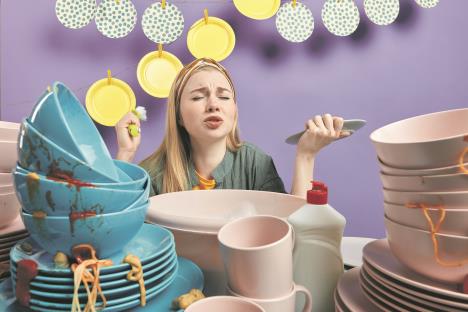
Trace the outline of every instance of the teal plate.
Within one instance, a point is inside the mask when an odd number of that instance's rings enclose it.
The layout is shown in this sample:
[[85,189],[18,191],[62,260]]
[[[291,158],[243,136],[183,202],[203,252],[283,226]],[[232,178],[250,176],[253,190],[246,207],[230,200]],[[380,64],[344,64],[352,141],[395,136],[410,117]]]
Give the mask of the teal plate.
[[13,235],[4,237],[0,235],[0,244],[5,245],[9,244],[10,243],[15,243],[29,236],[29,233],[25,230]]
[[[51,298],[63,299],[68,297],[72,298],[74,289],[73,285],[51,285],[44,283],[40,283],[40,285],[31,283],[31,294],[44,297]],[[103,290],[106,297],[120,291],[130,291],[138,285],[126,279],[126,272],[121,279],[108,282],[100,283],[100,285]],[[149,282],[158,276],[163,276],[172,270],[177,261],[175,251],[170,258],[161,265],[154,268],[146,272],[143,270],[145,283]],[[80,290],[80,296],[86,296],[86,292],[85,288],[82,284],[79,290]],[[13,268],[11,271],[12,278],[16,279],[16,272]]]
[[[48,277],[36,276],[30,284],[31,286],[38,287],[53,289],[64,289],[74,285],[73,280],[73,275],[69,278],[54,278]],[[168,250],[162,256],[154,258],[154,261],[148,263],[142,267],[144,273],[152,271],[157,268],[162,266],[168,258],[172,257],[175,253],[175,246],[172,246],[172,248]],[[126,276],[129,271],[120,271],[122,272],[113,273],[104,275],[100,274],[100,281],[102,286],[106,283],[116,282],[122,279],[126,279]],[[11,262],[11,268],[12,272],[16,274],[17,265]]]
[[[31,303],[39,306],[46,307],[64,309],[70,310],[73,296],[73,293],[60,294],[47,292],[42,295],[33,294],[33,290],[31,290]],[[140,294],[140,288],[138,283],[134,282],[133,285],[115,289],[108,291],[104,291],[108,305],[114,305],[127,302],[133,298],[139,298]],[[159,274],[145,281],[145,287],[148,292],[166,288],[170,284],[177,274],[177,261],[174,261],[172,266]],[[87,298],[86,293],[80,293],[79,298],[80,302],[85,302]]]
[[[157,258],[165,255],[174,243],[174,239],[171,232],[159,226],[151,224],[144,224],[134,238],[124,247],[122,251],[115,254],[109,258],[115,263],[121,263],[125,256],[130,253],[138,257],[144,266],[153,261]],[[73,280],[73,275],[70,269],[64,269],[56,268],[53,261],[53,255],[49,254],[44,251],[31,239],[27,238],[11,249],[10,256],[11,262],[15,267],[17,262],[23,259],[30,259],[38,262],[38,275],[35,280],[46,282],[61,283],[69,283],[70,279]],[[119,264],[113,266],[102,268],[100,272],[101,276],[124,271],[127,272],[131,269],[129,264]],[[23,242],[27,242],[33,247],[32,254],[25,254],[18,246]]]
[[[180,295],[189,291],[194,288],[199,289],[203,289],[204,283],[203,275],[200,269],[192,262],[184,258],[178,257],[179,267],[177,275],[173,282],[166,289],[157,291],[151,293],[147,293],[147,303],[145,307],[140,307],[140,302],[138,298],[131,301],[104,309],[103,312],[131,311],[132,312],[175,312],[171,308],[172,300]],[[9,279],[0,284],[0,311],[9,312],[28,312],[32,311],[47,312],[69,312],[71,309],[61,310],[53,310],[49,308],[42,308],[33,304],[30,308],[22,307],[13,296],[11,280]]]

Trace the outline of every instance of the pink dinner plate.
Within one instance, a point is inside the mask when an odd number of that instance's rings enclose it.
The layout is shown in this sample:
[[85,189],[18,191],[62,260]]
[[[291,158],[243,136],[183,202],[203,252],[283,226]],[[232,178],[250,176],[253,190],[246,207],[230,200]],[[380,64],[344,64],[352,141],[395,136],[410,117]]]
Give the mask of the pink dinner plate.
[[430,293],[435,298],[442,298],[468,305],[468,294],[461,293],[456,289],[455,285],[451,285],[442,283],[428,279],[416,273],[411,271],[402,265],[393,255],[390,250],[388,243],[386,239],[380,239],[370,243],[363,249],[363,258],[366,263],[386,277],[392,278],[402,285],[408,288],[412,288],[421,293],[426,292]]
[[14,233],[25,229],[23,222],[21,218],[21,215],[18,215],[16,219],[15,219],[8,225],[2,228],[0,228],[0,238],[4,238],[13,234],[16,234]]
[[403,302],[411,302],[418,305],[426,306],[429,310],[453,312],[460,312],[468,310],[468,305],[461,304],[457,306],[463,309],[456,308],[457,305],[456,302],[446,300],[443,302],[437,301],[438,298],[433,296],[420,296],[424,294],[417,291],[408,292],[405,288],[398,285],[394,283],[390,283],[384,278],[380,276],[378,272],[374,271],[368,264],[364,264],[360,273],[365,272],[370,283],[378,287],[382,290],[395,296]]
[[372,311],[378,312],[382,310],[378,308],[371,302],[365,297],[361,289],[358,285],[359,281],[360,268],[353,268],[343,274],[338,283],[337,288],[337,296],[341,299],[344,306],[343,309],[345,311],[349,310],[354,311]]

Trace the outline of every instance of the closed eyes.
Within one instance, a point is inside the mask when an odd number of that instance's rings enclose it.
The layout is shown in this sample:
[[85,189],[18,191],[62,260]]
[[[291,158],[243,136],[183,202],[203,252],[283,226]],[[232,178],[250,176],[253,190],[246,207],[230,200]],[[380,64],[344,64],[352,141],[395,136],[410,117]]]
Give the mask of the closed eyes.
[[[198,101],[204,98],[205,97],[198,96],[190,98],[194,101]],[[223,96],[219,96],[218,98],[225,101],[230,100],[230,97]]]

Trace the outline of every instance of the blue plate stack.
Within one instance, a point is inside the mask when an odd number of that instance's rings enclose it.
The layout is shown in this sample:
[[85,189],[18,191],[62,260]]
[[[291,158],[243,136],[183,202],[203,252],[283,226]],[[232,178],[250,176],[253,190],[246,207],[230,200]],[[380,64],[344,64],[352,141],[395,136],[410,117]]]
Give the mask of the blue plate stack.
[[[29,285],[29,308],[34,311],[71,311],[74,292],[74,279],[70,267],[60,268],[53,260],[58,251],[68,256],[70,264],[76,260],[72,258],[72,248],[79,244],[88,244],[94,247],[98,259],[111,259],[113,265],[100,268],[99,283],[107,302],[105,311],[119,311],[137,308],[140,304],[141,289],[138,282],[126,280],[131,269],[130,265],[121,263],[128,253],[136,256],[141,260],[146,297],[148,301],[174,284],[179,271],[179,263],[184,263],[183,271],[195,276],[190,285],[197,288],[203,278],[196,266],[184,259],[177,258],[172,233],[158,226],[143,224],[149,204],[150,180],[146,171],[137,165],[112,159],[96,127],[75,95],[62,83],[56,82],[50,91],[41,96],[30,117],[22,121],[18,143],[18,163],[13,173],[16,192],[22,207],[21,217],[30,236],[13,247],[10,253],[10,266],[12,289],[16,289],[18,262],[22,260],[34,260],[37,264],[38,274]],[[82,308],[89,299],[85,288],[81,285],[77,294]],[[101,303],[98,298],[97,307]]]

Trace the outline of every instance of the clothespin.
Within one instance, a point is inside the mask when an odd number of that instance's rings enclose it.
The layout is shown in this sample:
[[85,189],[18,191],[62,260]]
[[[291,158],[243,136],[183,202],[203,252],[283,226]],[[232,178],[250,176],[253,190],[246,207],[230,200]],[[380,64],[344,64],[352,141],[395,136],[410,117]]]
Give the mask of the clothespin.
[[162,56],[163,46],[161,43],[158,43],[158,57],[161,57]]
[[296,6],[296,4],[297,0],[292,0],[292,5],[294,9]]
[[208,9],[204,9],[204,16],[205,24],[208,24]]

